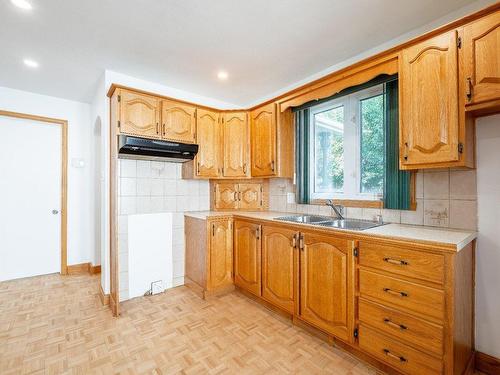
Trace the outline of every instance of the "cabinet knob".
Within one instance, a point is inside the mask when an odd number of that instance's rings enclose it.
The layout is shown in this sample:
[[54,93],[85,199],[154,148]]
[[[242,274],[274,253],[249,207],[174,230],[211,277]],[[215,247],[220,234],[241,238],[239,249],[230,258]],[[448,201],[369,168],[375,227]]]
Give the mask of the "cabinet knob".
[[473,89],[472,80],[469,76],[467,79],[466,96],[467,100],[470,101],[471,101],[472,97],[472,91]]

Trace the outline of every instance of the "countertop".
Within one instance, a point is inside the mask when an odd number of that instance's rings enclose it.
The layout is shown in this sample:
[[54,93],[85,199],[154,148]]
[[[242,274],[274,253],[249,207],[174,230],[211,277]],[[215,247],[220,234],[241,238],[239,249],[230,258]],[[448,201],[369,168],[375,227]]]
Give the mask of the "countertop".
[[[459,251],[467,245],[477,237],[477,232],[444,228],[398,224],[389,223],[381,226],[361,231],[355,231],[342,229],[321,227],[316,225],[293,223],[289,225],[310,227],[327,231],[349,233],[362,237],[373,237],[411,241],[438,246],[442,246],[451,250]],[[288,222],[274,219],[278,217],[300,215],[295,213],[270,211],[255,212],[235,211],[199,211],[197,212],[185,212],[185,216],[206,220],[205,219],[217,217],[236,217],[275,222],[283,224]]]

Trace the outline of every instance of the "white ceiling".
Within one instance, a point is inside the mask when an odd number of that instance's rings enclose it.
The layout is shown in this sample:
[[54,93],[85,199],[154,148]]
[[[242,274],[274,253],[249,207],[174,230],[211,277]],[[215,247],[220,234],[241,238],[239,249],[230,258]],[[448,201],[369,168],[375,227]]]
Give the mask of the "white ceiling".
[[[9,0],[0,0],[0,85],[13,88],[87,102],[91,99],[96,84],[106,69],[115,71],[241,106],[245,106],[306,78],[331,66],[419,27],[473,2],[469,0],[201,0],[29,0],[33,5],[33,10],[28,12],[14,7]],[[21,63],[26,56],[41,63],[38,69],[30,70]],[[219,69],[226,69],[231,75],[226,82],[219,81],[215,75]]]

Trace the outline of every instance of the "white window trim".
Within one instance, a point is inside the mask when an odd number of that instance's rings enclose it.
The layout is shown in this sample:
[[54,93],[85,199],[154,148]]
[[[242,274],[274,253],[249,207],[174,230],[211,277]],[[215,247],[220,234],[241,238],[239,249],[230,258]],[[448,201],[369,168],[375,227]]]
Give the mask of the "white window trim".
[[[382,194],[361,193],[360,190],[360,156],[360,133],[361,129],[360,118],[360,101],[384,93],[384,84],[381,84],[341,97],[332,100],[310,108],[310,119],[309,124],[310,128],[309,153],[309,164],[310,172],[309,184],[310,198],[313,200],[317,199],[370,200],[381,200]],[[316,129],[314,122],[314,115],[344,105],[344,119],[345,129],[350,126],[354,128],[355,132],[355,147],[356,153],[354,159],[355,166],[356,166],[354,179],[350,183],[352,186],[354,180],[355,191],[331,193],[333,192],[315,192],[315,133]],[[346,179],[344,176],[344,186],[346,186]]]

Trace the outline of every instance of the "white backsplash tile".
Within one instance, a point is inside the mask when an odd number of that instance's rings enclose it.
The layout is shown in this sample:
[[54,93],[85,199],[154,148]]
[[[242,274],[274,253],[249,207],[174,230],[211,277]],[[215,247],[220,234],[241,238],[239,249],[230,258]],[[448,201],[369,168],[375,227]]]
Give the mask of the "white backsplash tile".
[[137,160],[120,159],[120,165],[119,172],[121,177],[131,177],[135,178],[137,175]]
[[477,206],[477,200],[450,200],[450,217],[449,226],[453,228],[471,230],[477,230],[478,215]]
[[424,200],[422,199],[416,199],[417,203],[416,210],[412,211],[413,210],[402,210],[401,213],[401,223],[403,224],[418,225],[423,225],[424,223]]
[[450,199],[463,200],[476,200],[477,198],[476,170],[466,170],[464,171],[450,171]]
[[152,176],[151,165],[151,161],[138,160],[137,163],[137,177],[147,178],[151,178]]
[[446,171],[434,172],[424,172],[424,199],[449,199],[450,195],[449,178],[449,172],[447,169]]
[[152,179],[148,178],[138,178],[137,181],[137,196],[151,196],[151,193]]
[[137,182],[136,178],[123,177],[121,178],[120,179],[120,190],[119,195],[124,196],[135,196],[137,193]]
[[444,199],[440,200],[428,199],[424,199],[424,225],[442,227],[448,227],[449,223],[450,201]]

